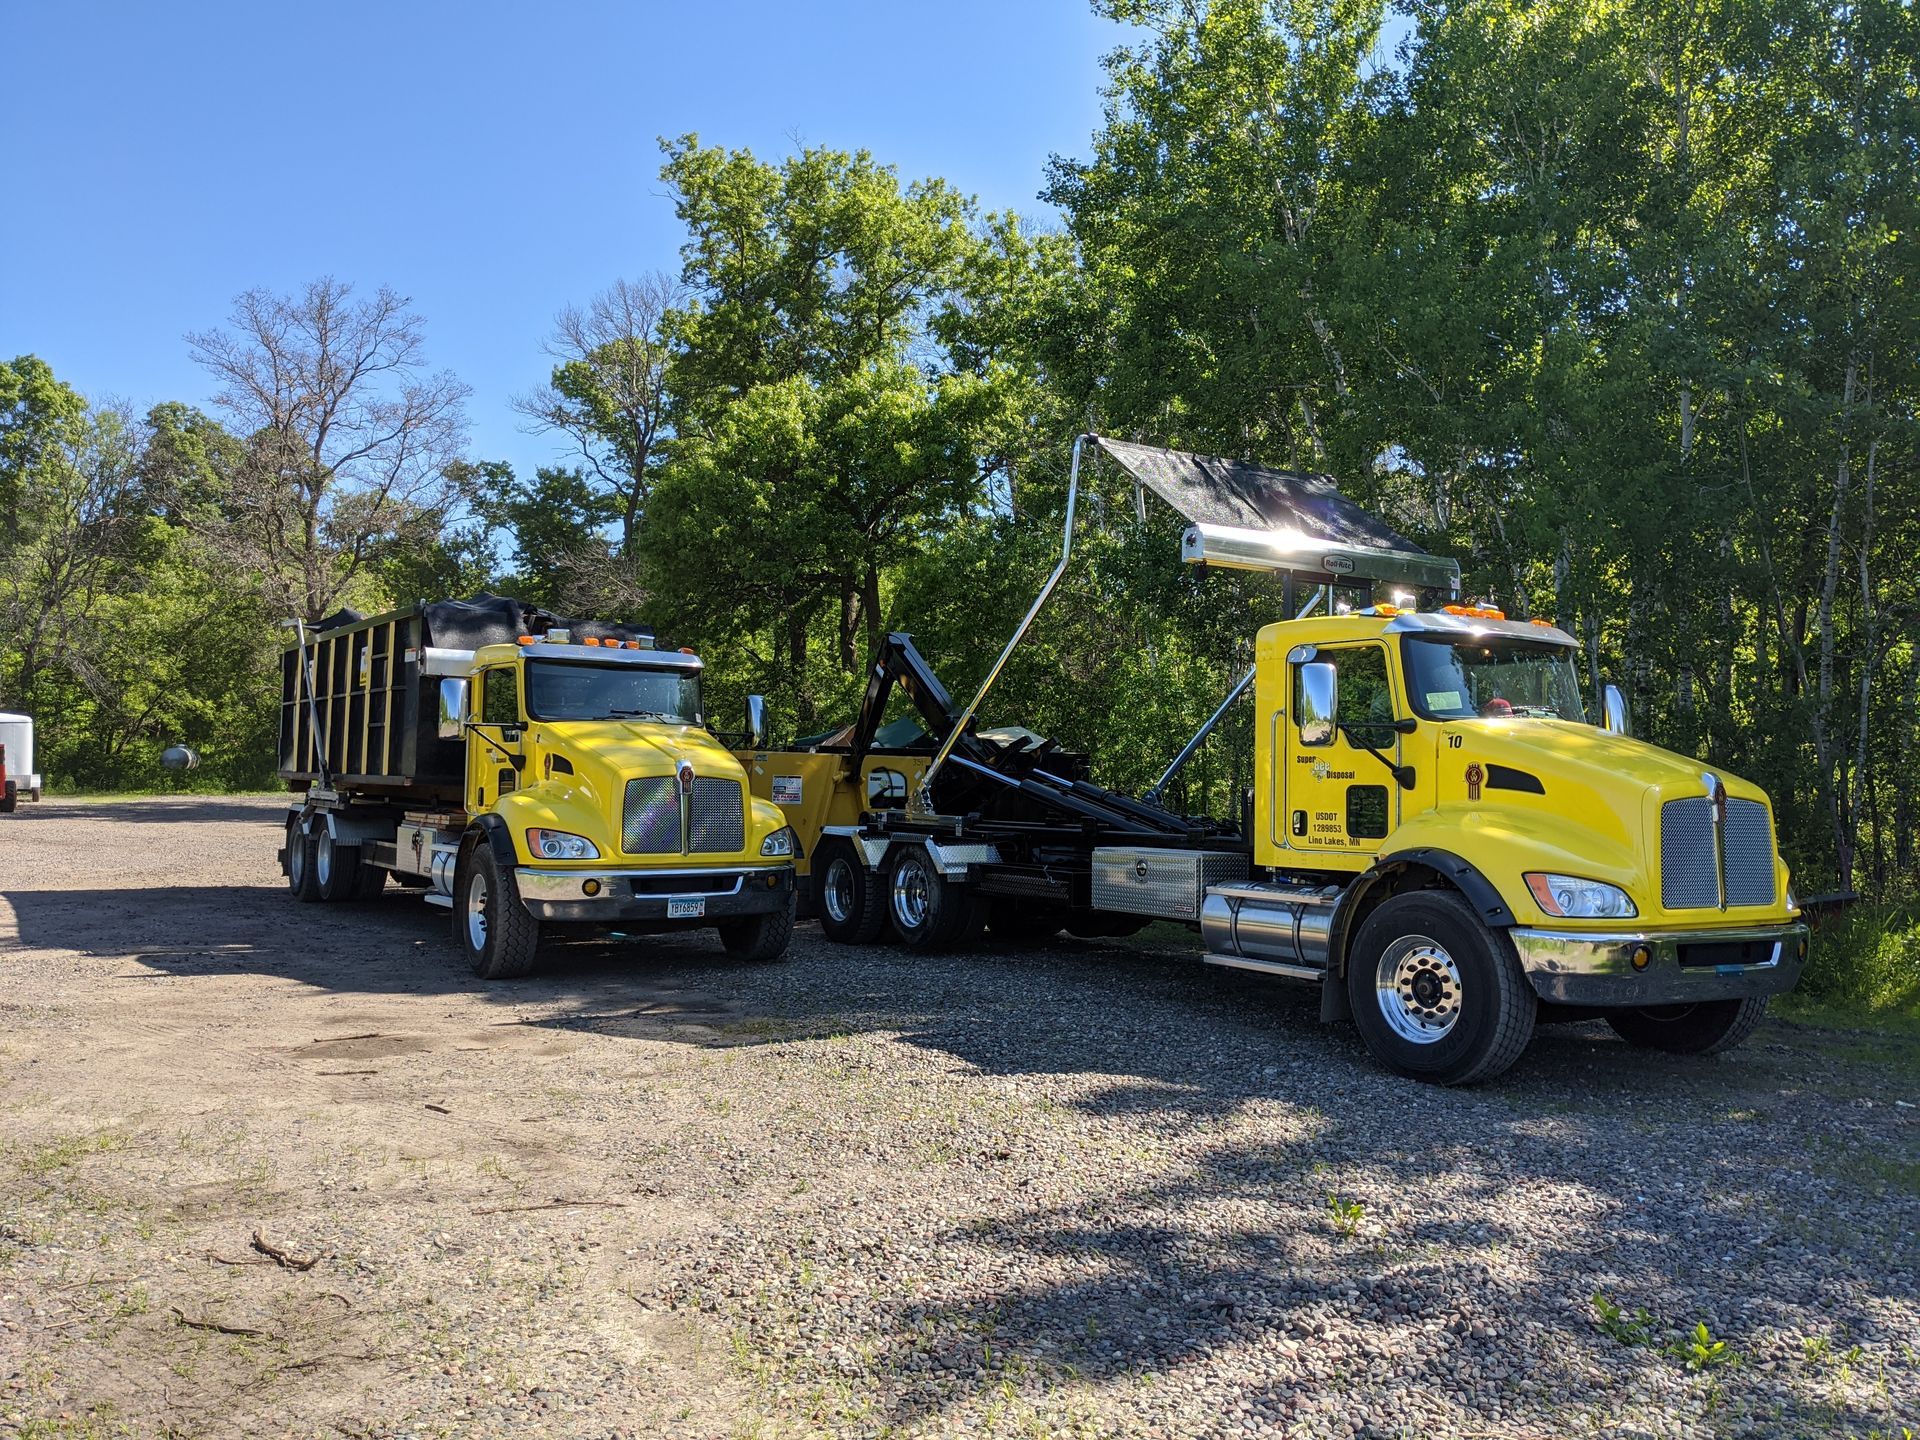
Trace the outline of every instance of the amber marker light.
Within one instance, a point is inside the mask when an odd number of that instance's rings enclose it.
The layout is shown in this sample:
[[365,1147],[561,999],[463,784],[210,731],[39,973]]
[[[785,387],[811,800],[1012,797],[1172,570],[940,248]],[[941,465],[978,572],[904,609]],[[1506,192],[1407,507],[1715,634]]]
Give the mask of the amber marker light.
[[1635,947],[1630,958],[1630,963],[1635,971],[1645,971],[1651,963],[1652,951],[1649,946],[1643,944]]

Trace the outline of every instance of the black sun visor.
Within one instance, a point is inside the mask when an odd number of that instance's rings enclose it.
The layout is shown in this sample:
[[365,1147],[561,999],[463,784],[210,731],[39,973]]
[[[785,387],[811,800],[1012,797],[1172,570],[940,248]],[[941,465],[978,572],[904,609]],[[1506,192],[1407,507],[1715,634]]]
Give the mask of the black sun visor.
[[1331,477],[1270,469],[1248,463],[1095,436],[1097,444],[1138,483],[1164,500],[1190,523],[1182,541],[1182,557],[1190,563],[1292,573],[1320,583],[1351,583],[1362,580],[1457,591],[1458,563],[1429,554],[1342,496]]

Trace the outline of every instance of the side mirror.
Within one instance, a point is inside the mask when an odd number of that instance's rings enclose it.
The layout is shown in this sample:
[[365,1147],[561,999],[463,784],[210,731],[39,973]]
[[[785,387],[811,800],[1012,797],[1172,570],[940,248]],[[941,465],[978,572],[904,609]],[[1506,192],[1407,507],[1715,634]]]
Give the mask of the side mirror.
[[1626,698],[1618,686],[1609,684],[1604,687],[1602,704],[1603,714],[1603,728],[1610,732],[1623,735],[1631,735],[1631,720]]
[[1298,666],[1300,700],[1297,721],[1302,745],[1322,745],[1333,740],[1338,696],[1338,671],[1334,664],[1322,661],[1312,661]]
[[757,750],[765,748],[767,726],[766,701],[764,695],[750,694],[746,700],[746,728],[748,748]]
[[462,736],[469,681],[465,677],[454,678],[441,678],[439,685],[439,712],[437,733],[440,739],[457,739]]

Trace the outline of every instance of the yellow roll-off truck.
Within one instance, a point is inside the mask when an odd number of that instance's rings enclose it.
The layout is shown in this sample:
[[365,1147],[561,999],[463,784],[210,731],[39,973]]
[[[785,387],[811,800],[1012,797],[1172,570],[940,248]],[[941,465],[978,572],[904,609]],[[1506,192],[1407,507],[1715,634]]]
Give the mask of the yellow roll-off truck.
[[394,878],[450,912],[452,936],[484,978],[521,977],[533,968],[544,935],[593,930],[634,933],[715,927],[729,953],[767,961],[785,954],[793,925],[795,837],[777,806],[750,796],[742,766],[706,727],[698,654],[658,647],[646,628],[562,620],[513,600],[487,596],[432,603],[370,618],[346,615],[312,630],[290,621],[296,639],[283,653],[279,772],[295,793],[279,858],[292,896],[303,903],[365,898]]
[[[1460,601],[1457,563],[1425,553],[1342,498],[1330,480],[1086,435],[1074,444],[1061,560],[970,704],[956,710],[903,634],[877,660],[860,722],[801,748],[742,752],[755,792],[782,805],[807,855],[806,898],[829,938],[857,944],[887,933],[910,948],[956,944],[984,925],[1009,942],[1056,932],[1112,936],[1161,918],[1194,928],[1206,962],[1318,985],[1323,1019],[1351,1018],[1375,1059],[1406,1076],[1455,1085],[1489,1079],[1513,1064],[1541,1021],[1603,1017],[1630,1044],[1700,1054],[1736,1045],[1800,974],[1808,946],[1765,792],[1745,780],[1631,737],[1619,692],[1607,686],[1590,724],[1577,679],[1578,641],[1555,625]],[[1068,565],[1082,450],[1097,444],[1134,479],[1141,513],[1151,490],[1187,518],[1181,555],[1193,566],[1265,571],[1312,593],[1295,616],[1258,631],[1252,668],[1145,796],[1125,797],[1086,780],[1084,763],[1025,731],[979,731],[978,707]],[[1252,694],[1255,781],[1236,818],[1179,815],[1162,805],[1169,783],[1230,707]],[[925,722],[925,739],[885,751],[872,746],[889,682],[905,683]]]

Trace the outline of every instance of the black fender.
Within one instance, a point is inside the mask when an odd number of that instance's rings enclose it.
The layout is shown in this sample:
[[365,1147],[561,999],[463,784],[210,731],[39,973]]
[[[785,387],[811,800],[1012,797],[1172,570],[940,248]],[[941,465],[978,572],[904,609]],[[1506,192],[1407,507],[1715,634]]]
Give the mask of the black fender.
[[1433,847],[1420,847],[1383,856],[1348,887],[1336,908],[1329,934],[1328,964],[1322,984],[1321,1020],[1326,1021],[1350,1018],[1345,975],[1348,944],[1356,918],[1363,912],[1368,894],[1412,868],[1424,868],[1441,876],[1467,900],[1490,928],[1509,928],[1518,921],[1493,884],[1470,862],[1451,852]]
[[462,853],[484,841],[489,845],[496,862],[508,876],[520,864],[509,827],[504,819],[496,813],[488,812],[479,816],[472,822],[462,843]]

